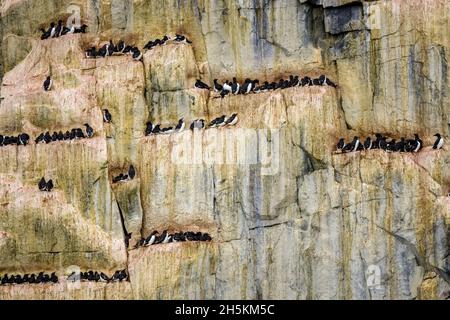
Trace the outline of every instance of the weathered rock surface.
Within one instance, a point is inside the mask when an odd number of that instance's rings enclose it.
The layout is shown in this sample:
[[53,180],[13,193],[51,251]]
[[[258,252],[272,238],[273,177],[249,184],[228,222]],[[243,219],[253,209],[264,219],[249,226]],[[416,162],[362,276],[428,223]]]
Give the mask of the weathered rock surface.
[[[449,58],[450,4],[445,0],[339,1],[335,0],[301,1],[174,1],[127,0],[97,1],[55,1],[5,0],[1,2],[0,61],[0,134],[28,133],[34,138],[43,131],[66,130],[89,122],[96,132],[92,139],[36,145],[0,147],[0,273],[18,274],[57,271],[62,281],[55,285],[0,286],[0,299],[430,299],[442,298],[449,289],[450,155],[448,144],[441,152],[430,149],[437,131],[450,141]],[[257,77],[267,81],[291,74],[315,76],[323,72],[336,81],[340,87],[308,87],[220,99],[213,93],[192,88],[197,77],[211,84],[213,79]],[[371,135],[377,132],[397,138],[419,132],[427,147],[418,154],[391,154],[375,151],[336,155],[333,148],[338,138]],[[141,63],[125,55],[94,60],[84,59],[84,48],[123,37],[141,47],[149,40],[174,32],[186,34],[194,44],[171,44],[146,52]],[[182,117],[188,122],[198,118],[212,119],[220,115],[237,112],[240,120],[235,127],[144,137],[144,130],[147,120],[169,126]],[[210,232],[214,240],[209,243],[177,243],[125,250],[124,232],[133,232],[131,243],[155,230]],[[38,27],[60,17],[67,17],[69,4],[79,5],[81,19],[89,25],[89,34],[39,41]],[[111,284],[83,283],[76,287],[61,276],[72,266],[111,273],[127,267],[131,281]],[[131,162],[138,173],[133,181],[112,184],[112,177],[127,170]],[[50,193],[38,192],[37,183],[42,176],[55,180],[55,190]],[[51,73],[55,85],[51,92],[42,91],[42,81]],[[101,110],[107,108],[114,118],[111,124],[103,123]],[[380,275],[380,282],[373,286],[374,275]]]

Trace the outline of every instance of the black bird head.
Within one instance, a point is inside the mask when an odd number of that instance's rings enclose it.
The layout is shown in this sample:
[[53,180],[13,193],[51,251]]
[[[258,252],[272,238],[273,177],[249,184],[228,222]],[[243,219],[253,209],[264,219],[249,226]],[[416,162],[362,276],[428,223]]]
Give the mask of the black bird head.
[[354,141],[358,140],[359,138],[356,136],[354,136]]
[[89,124],[87,123],[85,123],[84,126],[89,127]]
[[434,136],[438,138],[439,138],[442,136],[438,133],[437,132]]
[[59,20],[58,23],[58,25],[62,25],[62,20]]
[[376,133],[376,137],[381,139],[382,137],[383,136],[379,133]]
[[420,139],[419,138],[418,134],[415,133],[414,135],[416,139]]
[[237,81],[236,77],[233,77],[233,82],[237,82]]
[[259,84],[259,80],[255,79],[253,82],[253,83],[258,84]]
[[53,22],[51,22],[50,26],[53,27],[55,26],[55,23]]
[[48,75],[46,79],[49,80],[52,78],[49,76]]

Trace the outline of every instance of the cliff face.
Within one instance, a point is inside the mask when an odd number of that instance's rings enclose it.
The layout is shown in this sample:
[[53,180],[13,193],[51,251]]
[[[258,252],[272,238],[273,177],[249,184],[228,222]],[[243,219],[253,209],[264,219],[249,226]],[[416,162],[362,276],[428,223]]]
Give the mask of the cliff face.
[[[450,288],[448,247],[450,215],[450,154],[448,145],[438,152],[431,149],[435,133],[440,132],[448,142],[450,135],[449,71],[450,51],[450,3],[444,0],[377,1],[313,0],[252,1],[168,0],[53,1],[1,0],[0,74],[1,78],[0,134],[29,133],[33,139],[42,131],[62,131],[89,123],[96,132],[94,138],[68,142],[0,147],[0,274],[20,274],[56,270],[60,276],[59,284],[0,286],[0,299],[169,299],[434,299],[444,297]],[[316,76],[325,73],[340,87],[302,87],[221,99],[203,90],[194,89],[195,79],[257,78],[270,81],[293,74]],[[419,154],[387,153],[375,150],[346,154],[334,153],[338,137],[367,136],[378,132],[396,139],[418,133],[427,145]],[[124,39],[141,47],[149,40],[177,32],[187,35],[193,44],[170,44],[145,52],[142,63],[125,56],[92,60],[84,59],[84,49],[111,39]],[[146,121],[173,126],[182,116],[188,124],[197,117],[211,120],[220,115],[238,113],[240,122],[234,127],[144,137]],[[124,230],[132,233],[131,243],[155,230],[210,232],[213,242],[174,243],[127,250],[124,243]],[[75,3],[90,32],[41,41],[38,27],[68,15],[67,8]],[[69,284],[62,275],[72,266],[109,273],[126,268],[130,275],[130,282]],[[131,162],[136,167],[137,177],[127,183],[111,184],[112,177],[126,171]],[[52,178],[56,186],[52,193],[40,193],[36,185],[41,177]],[[48,92],[42,90],[43,80],[51,73],[55,88]],[[110,125],[102,121],[102,109],[108,108],[114,118]]]

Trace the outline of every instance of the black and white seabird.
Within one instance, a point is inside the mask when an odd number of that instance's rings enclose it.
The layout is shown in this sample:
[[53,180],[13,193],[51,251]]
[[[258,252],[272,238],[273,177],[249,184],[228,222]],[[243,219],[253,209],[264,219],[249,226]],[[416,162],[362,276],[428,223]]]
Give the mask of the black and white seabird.
[[177,34],[174,40],[175,41],[181,43],[186,43],[191,44],[192,42],[185,37],[185,36]]
[[380,133],[376,133],[376,138],[372,145],[372,149],[379,149],[380,147],[380,145],[379,145],[382,139],[382,135]]
[[41,28],[40,31],[42,32],[41,39],[42,40],[44,40],[50,38],[51,32],[51,31],[53,27],[51,27],[46,31],[45,29]]
[[46,80],[44,81],[43,86],[44,90],[47,91],[51,90],[52,84],[53,82],[50,76],[47,76]]
[[178,123],[175,128],[176,133],[177,132],[181,132],[183,131],[185,127],[185,124],[182,117],[178,122]]
[[372,149],[372,142],[370,137],[367,137],[364,143],[364,149],[368,150]]
[[100,280],[98,281],[105,282],[109,282],[110,280],[110,279],[105,273],[101,272],[100,275]]
[[434,135],[436,138],[436,140],[433,146],[433,149],[438,150],[442,148],[444,144],[444,140],[439,133],[437,133]]
[[132,53],[132,58],[137,61],[140,61],[142,59],[143,55],[141,51],[136,47],[134,47]]
[[231,89],[232,94],[236,95],[238,94],[240,89],[240,85],[237,81],[235,77],[233,77],[233,81],[231,85],[231,87],[232,91]]
[[29,135],[25,133],[21,133],[18,137],[19,140],[19,144],[22,145],[27,145],[30,138],[30,136]]
[[108,56],[109,52],[108,51],[109,43],[104,45],[98,50],[96,55],[101,57],[105,57]]
[[147,122],[146,124],[145,135],[147,136],[151,134],[153,129],[153,124],[151,122]]
[[381,149],[386,151],[388,146],[387,141],[386,142],[387,138],[386,137],[382,137],[379,143],[379,149]]
[[50,192],[53,188],[53,186],[54,188],[53,183],[51,178],[46,184],[46,186],[45,191],[49,191]]
[[55,272],[52,272],[50,276],[50,281],[54,283],[57,283],[58,281],[58,277],[57,277]]
[[229,84],[228,80],[224,82],[223,87],[223,91],[230,92],[230,93],[232,92],[232,88],[230,82]]
[[[420,146],[419,145],[419,149],[418,151],[422,149],[423,147],[423,142],[418,135],[419,134],[414,134],[416,142],[417,141],[418,141]],[[417,152],[416,150],[415,152]]]
[[60,20],[59,19],[58,24],[55,29],[55,31],[53,37],[57,37],[61,36],[61,33],[63,29],[62,22],[62,20]]
[[52,141],[52,138],[49,132],[47,131],[44,135],[43,140],[46,141],[44,142],[48,144],[49,143]]
[[44,191],[46,190],[47,183],[44,178],[45,177],[42,177],[38,184],[38,186],[39,190]]
[[42,133],[35,139],[35,143],[37,144],[41,142],[44,142],[44,133]]
[[91,126],[87,123],[84,124],[84,125],[86,128],[86,134],[88,138],[90,138],[94,135],[94,131],[92,127],[89,127]]
[[197,79],[195,85],[195,87],[201,89],[205,89],[209,90],[211,88],[208,85],[201,81],[202,80]]
[[51,137],[52,138],[52,142],[56,142],[58,139],[58,134],[55,130]]
[[50,29],[50,38],[53,38],[56,32],[56,28],[55,23],[52,22],[50,26],[51,26]]
[[357,151],[360,145],[360,142],[358,137],[356,136],[355,136],[352,143],[353,147],[352,151]]
[[147,246],[154,244],[157,237],[158,231],[153,231],[145,240],[145,241],[144,245]]
[[112,119],[112,117],[109,111],[107,110],[109,109],[104,109],[103,112],[103,121],[107,123],[110,123]]
[[218,83],[218,79],[214,79],[213,81],[214,85],[213,84],[214,91],[218,93],[222,91],[223,90],[223,86]]
[[128,177],[131,181],[135,176],[136,172],[134,166],[132,164],[129,166],[128,173]]
[[125,43],[122,39],[117,45],[116,50],[117,53],[122,54],[126,46],[125,47]]
[[95,47],[91,47],[91,48],[85,51],[85,57],[88,59],[94,58],[95,59],[97,55],[97,53]]
[[74,34],[75,33],[86,33],[86,29],[89,27],[85,24],[84,24],[79,28],[75,28]]
[[396,147],[396,151],[400,152],[404,152],[406,151],[405,149],[406,141],[405,143],[405,139],[403,136],[399,142],[397,142]]
[[109,40],[108,51],[108,55],[111,56],[115,53],[116,53],[116,47],[111,39]]
[[226,116],[225,115],[221,115],[223,116],[214,119],[210,122],[209,127],[213,128],[219,126],[219,124],[222,125],[224,124]]
[[397,150],[397,143],[396,139],[393,139],[387,143],[387,147],[386,151],[392,152],[396,152]]
[[160,124],[159,124],[155,126],[152,131],[152,134],[157,134],[161,132]]
[[237,113],[233,113],[225,122],[225,124],[231,126],[235,125],[238,121],[238,118]]
[[337,150],[343,150],[346,144],[345,145],[345,141],[344,138],[340,138],[336,146],[337,148]]

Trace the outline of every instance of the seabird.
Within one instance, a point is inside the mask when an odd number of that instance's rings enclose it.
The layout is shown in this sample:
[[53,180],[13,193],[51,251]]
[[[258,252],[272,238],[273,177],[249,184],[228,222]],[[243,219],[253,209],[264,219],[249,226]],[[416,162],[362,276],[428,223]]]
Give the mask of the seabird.
[[85,53],[85,57],[88,59],[93,58],[95,59],[97,55],[97,53],[95,47],[91,47],[91,49],[86,50]]
[[125,48],[125,43],[122,39],[117,45],[116,50],[116,52],[122,54]]
[[231,89],[232,94],[236,95],[238,94],[240,89],[240,85],[237,81],[235,77],[233,77],[233,81],[231,85],[231,87],[232,91]]
[[52,272],[50,276],[50,281],[54,283],[57,283],[58,281],[58,277],[57,277],[55,272]]
[[396,147],[396,151],[403,152],[405,152],[405,139],[403,136],[399,142],[397,142]]
[[364,147],[366,150],[370,150],[372,147],[372,142],[370,137],[367,137],[364,143]]
[[[44,133],[42,133],[33,141],[37,144],[40,142],[44,142]],[[2,138],[1,140],[3,140],[3,135]],[[2,144],[1,142],[0,145]]]
[[141,60],[143,56],[140,50],[136,47],[134,47],[132,53],[133,51],[132,56],[132,58],[137,61]]
[[119,281],[126,280],[128,276],[125,269],[120,272],[118,277]]
[[78,139],[80,139],[85,138],[85,136],[81,128],[76,128],[75,131],[77,140]]
[[75,32],[73,33],[86,33],[86,30],[88,26],[85,24],[84,24],[79,28],[75,28]]
[[213,128],[216,127],[217,127],[218,123],[223,123],[225,120],[225,115],[222,116],[214,119],[210,122],[209,127]]
[[108,48],[108,55],[111,56],[117,51],[115,46],[112,40],[110,38]]
[[195,85],[195,87],[201,89],[205,89],[209,90],[211,88],[208,85],[201,81],[202,80],[197,79]]
[[158,231],[153,231],[145,240],[145,244],[143,245],[148,246],[154,244],[155,241],[157,237]]
[[97,56],[106,57],[109,53],[108,51],[109,43],[104,45],[97,51]]
[[229,82],[227,81],[225,81],[223,85],[223,91],[230,92],[232,92],[232,88]]
[[59,20],[54,33],[53,37],[58,37],[60,36],[63,29],[62,22],[62,20]]
[[48,131],[44,134],[43,140],[44,138],[45,143],[47,143],[47,144],[51,142],[52,141],[52,137],[50,135]]
[[438,150],[442,148],[444,144],[444,140],[439,133],[437,133],[433,136],[437,137],[435,142],[433,146],[433,149]]
[[163,233],[164,236],[165,234],[165,236],[162,241],[162,245],[163,244],[169,243],[171,239],[171,235],[168,234],[166,229]]
[[88,123],[85,123],[84,125],[86,128],[86,133],[88,138],[90,138],[94,135],[94,131],[92,127],[90,127]]
[[55,24],[52,22],[50,25],[50,38],[54,37],[56,30]]
[[42,177],[38,184],[38,186],[39,190],[44,191],[46,191],[47,184],[44,178],[45,177]]
[[186,36],[180,35],[177,34],[174,40],[177,42],[184,43],[186,43],[191,44],[192,42],[185,37]]
[[51,90],[52,84],[53,82],[50,76],[47,76],[46,80],[44,81],[43,86],[44,90],[47,91]]
[[145,135],[147,136],[151,134],[153,129],[153,124],[151,122],[147,122],[146,124]]
[[145,44],[144,49],[149,50],[154,46],[154,42],[150,40],[151,41],[148,41],[146,45]]
[[58,134],[55,130],[51,137],[52,141],[52,142],[56,142],[58,139]]
[[69,131],[66,131],[64,135],[64,140],[69,140],[71,137],[71,135]]
[[152,134],[157,134],[161,132],[160,125],[161,124],[159,124],[155,126],[152,131]]
[[246,78],[240,89],[240,92],[238,93],[245,94],[246,94],[250,92],[251,91],[251,87],[252,83],[250,79],[248,78]]
[[46,191],[50,192],[53,188],[53,186],[54,188],[53,183],[51,178],[46,184],[46,186],[45,191]]
[[52,22],[53,25],[46,31],[42,28],[40,29],[42,33],[41,38],[41,40],[44,40],[50,38],[52,29],[53,29],[54,25]]
[[64,135],[61,130],[60,132],[59,130],[58,135],[58,140],[60,141],[64,140]]
[[135,176],[135,169],[133,165],[130,165],[129,168],[128,173],[128,177],[130,180],[134,178]]
[[359,138],[355,136],[352,143],[353,146],[353,150],[351,151],[357,151],[359,147],[360,143]]
[[107,123],[110,123],[112,119],[112,117],[108,110],[109,109],[104,109],[103,112],[103,121]]
[[214,83],[213,87],[215,92],[221,92],[223,90],[223,86],[219,84],[217,79],[214,79],[213,82]]
[[114,282],[119,280],[119,271],[116,271],[111,278],[112,279],[110,280]]
[[345,142],[343,138],[340,138],[338,143],[337,144],[337,149],[339,150],[343,150],[345,146]]
[[238,118],[237,113],[233,113],[225,122],[226,125],[230,125],[231,126],[235,125],[238,121]]
[[379,143],[379,148],[386,151],[387,149],[388,144],[387,144],[386,140],[388,139],[386,137],[382,137]]
[[178,122],[178,123],[175,128],[176,133],[177,132],[181,132],[183,131],[185,127],[185,124],[182,117]]
[[[419,142],[419,149],[418,151],[422,149],[423,147],[423,141],[419,138],[418,134],[414,134],[415,138],[416,141]],[[415,152],[417,152],[416,150]]]
[[230,91],[222,90],[220,93],[220,95],[222,99],[232,91]]
[[30,138],[30,136],[29,135],[25,133],[21,133],[18,137],[19,140],[19,144],[22,145],[27,145]]
[[109,278],[105,273],[101,272],[100,275],[100,280],[98,281],[105,282],[109,282],[110,280]]
[[372,149],[379,149],[380,147],[379,145],[382,139],[382,135],[380,133],[376,133],[376,139],[373,144],[372,147]]
[[387,149],[385,150],[392,152],[396,152],[397,150],[397,144],[396,139],[393,139],[387,143]]
[[164,134],[169,134],[173,132],[174,132],[174,131],[173,127],[167,127],[162,129],[161,128],[161,133]]

